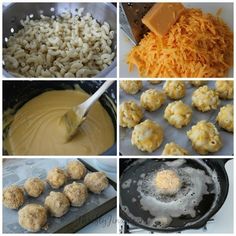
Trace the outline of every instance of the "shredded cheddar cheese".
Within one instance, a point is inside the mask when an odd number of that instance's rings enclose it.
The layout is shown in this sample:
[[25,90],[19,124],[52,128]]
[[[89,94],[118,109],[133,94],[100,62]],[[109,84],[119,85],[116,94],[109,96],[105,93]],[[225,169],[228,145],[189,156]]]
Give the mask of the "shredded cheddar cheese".
[[199,9],[186,9],[179,19],[176,24],[172,26],[170,30],[166,35],[162,37],[150,32],[140,41],[139,45],[134,47],[130,52],[127,59],[130,72],[136,66],[141,77],[160,77],[164,78],[169,77],[223,77],[227,75],[228,71],[233,64],[233,34],[229,28],[221,19],[210,14],[205,14]]

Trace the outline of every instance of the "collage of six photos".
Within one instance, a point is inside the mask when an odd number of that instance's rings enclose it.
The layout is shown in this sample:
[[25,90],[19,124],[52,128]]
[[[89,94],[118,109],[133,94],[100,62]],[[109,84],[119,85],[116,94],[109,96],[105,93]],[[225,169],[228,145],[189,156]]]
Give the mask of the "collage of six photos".
[[2,234],[40,233],[119,234],[179,233],[194,234],[234,234],[234,67],[234,2],[163,2],[99,2],[79,1],[24,2],[2,1],[2,8],[2,167]]

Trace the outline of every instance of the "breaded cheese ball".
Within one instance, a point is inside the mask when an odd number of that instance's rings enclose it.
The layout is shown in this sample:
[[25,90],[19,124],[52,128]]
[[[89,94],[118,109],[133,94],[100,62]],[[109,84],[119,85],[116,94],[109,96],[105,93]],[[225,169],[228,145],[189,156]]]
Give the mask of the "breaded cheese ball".
[[195,87],[199,87],[204,85],[208,82],[207,81],[199,80],[192,80],[188,82],[190,83],[190,84]]
[[217,116],[216,120],[221,128],[222,128],[229,132],[233,132],[234,130],[234,109],[232,104],[228,104],[225,106],[221,107],[221,108]]
[[131,141],[132,145],[135,145],[138,149],[142,151],[146,151],[150,153],[157,149],[162,143],[163,142],[164,134],[162,127],[158,124],[151,120],[148,119],[143,122],[135,126],[133,131],[132,134]]
[[166,81],[163,87],[163,89],[165,93],[169,98],[174,99],[179,99],[185,96],[186,92],[186,87],[184,82],[183,81],[179,81],[176,80],[172,81]]
[[193,92],[192,97],[192,105],[198,109],[199,111],[204,112],[209,111],[213,109],[217,109],[220,103],[219,97],[217,92],[211,89],[207,86],[206,85],[201,87],[200,87]]
[[69,200],[64,193],[51,191],[49,195],[46,198],[44,204],[46,208],[50,213],[52,216],[56,217],[60,217],[67,213],[70,207],[70,203]]
[[140,102],[142,107],[146,110],[151,112],[156,110],[160,108],[165,101],[166,97],[164,93],[164,92],[159,91],[155,89],[149,89],[142,93],[141,97],[140,98]]
[[24,204],[25,200],[24,191],[19,187],[15,185],[12,185],[3,189],[3,205],[7,208],[13,209],[17,209]]
[[196,124],[197,125],[192,126],[191,130],[187,131],[187,135],[190,140],[191,140],[193,148],[194,148],[196,152],[203,155],[209,153],[217,152],[222,146],[222,142],[220,136],[220,135],[216,127],[210,122],[203,120],[201,121]]
[[163,155],[172,156],[170,155],[177,156],[188,155],[188,151],[187,150],[183,148],[179,145],[173,142],[168,143],[166,144],[162,153],[162,155]]
[[86,185],[82,183],[73,182],[73,183],[66,185],[64,189],[64,194],[66,195],[70,202],[72,206],[76,207],[80,207],[81,206],[86,202],[88,195],[88,193]]
[[152,84],[159,84],[163,81],[161,80],[149,80],[149,83]]
[[189,124],[191,120],[192,116],[192,108],[185,104],[180,100],[181,101],[175,101],[171,103],[169,103],[164,112],[164,118],[173,126],[177,128],[181,128]]
[[36,197],[35,198],[40,196],[44,191],[45,187],[45,182],[38,178],[29,178],[25,181],[24,186],[24,188],[28,195],[32,197]]
[[223,99],[233,99],[234,90],[234,86],[233,81],[229,80],[217,80],[215,83],[215,88],[218,93],[220,98]]
[[164,170],[158,171],[156,175],[155,180],[156,187],[159,193],[165,195],[173,195],[177,193],[180,189],[182,185],[181,180],[177,173],[173,170],[167,169],[169,170]]
[[18,211],[18,219],[20,226],[30,232],[37,232],[39,231],[46,225],[47,221],[47,213],[46,209],[42,206],[38,204],[28,204]]
[[134,80],[121,80],[120,82],[120,86],[127,94],[131,94],[133,95],[137,93],[141,90],[143,86],[142,81]]
[[141,121],[144,115],[141,106],[140,106],[133,101],[126,101],[122,103],[121,102],[119,109],[119,118],[120,126],[123,127],[133,128],[136,125]]
[[67,163],[67,168],[66,166],[67,173],[70,178],[75,180],[79,180],[83,178],[86,174],[87,170],[83,163],[78,160],[72,160]]
[[99,194],[108,187],[109,183],[108,179],[107,178],[105,173],[103,172],[90,172],[92,173],[88,173],[85,177],[84,182],[87,187],[90,191],[94,193]]
[[52,188],[57,189],[64,185],[65,184],[67,180],[67,176],[65,172],[61,169],[56,167],[52,169],[48,172],[47,179],[48,182]]

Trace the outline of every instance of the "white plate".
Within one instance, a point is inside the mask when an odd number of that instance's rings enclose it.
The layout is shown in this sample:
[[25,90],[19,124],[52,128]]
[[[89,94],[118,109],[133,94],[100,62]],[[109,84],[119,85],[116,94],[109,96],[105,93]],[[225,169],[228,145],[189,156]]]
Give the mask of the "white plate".
[[[215,15],[218,9],[222,7],[222,12],[220,16],[224,21],[231,29],[233,32],[233,3],[184,3],[185,6],[189,8],[200,8],[202,11],[210,13],[214,15]],[[128,38],[125,33],[121,30],[120,31],[120,41],[119,39],[120,45],[120,52],[119,50],[120,56],[120,69],[119,73],[121,78],[139,78],[138,72],[136,68],[131,72],[128,71],[128,66],[126,62],[126,58],[129,52],[134,45],[132,43]],[[228,77],[233,77],[233,69],[230,69]]]

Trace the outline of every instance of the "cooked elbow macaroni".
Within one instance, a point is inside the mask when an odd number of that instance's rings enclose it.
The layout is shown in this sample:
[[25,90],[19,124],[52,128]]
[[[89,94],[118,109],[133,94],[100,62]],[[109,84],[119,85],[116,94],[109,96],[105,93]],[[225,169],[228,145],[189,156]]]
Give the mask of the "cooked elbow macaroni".
[[41,20],[32,20],[28,15],[25,20],[20,20],[23,28],[8,39],[7,47],[3,49],[3,56],[5,67],[10,73],[18,76],[31,77],[92,77],[110,65],[116,55],[112,50],[112,40],[116,33],[110,29],[110,25],[106,22],[100,24],[88,13],[82,16],[83,9],[80,8],[77,15],[72,16],[70,12],[63,12],[60,16],[54,17],[41,16]]
[[186,87],[184,82],[182,81],[166,81],[163,87],[164,91],[169,98],[174,99],[179,99],[185,96],[186,91]]
[[208,153],[209,152],[214,153],[212,152],[217,152],[222,146],[220,135],[216,127],[210,122],[208,122],[204,120],[202,120],[192,127],[187,133],[188,138],[191,140],[193,148],[200,154],[203,155]]
[[161,144],[163,141],[164,136],[164,132],[161,126],[158,124],[148,119],[141,123],[135,126],[133,131],[132,134],[131,141],[132,145],[135,145],[138,149],[142,151],[146,151],[150,153],[157,149]]
[[188,155],[188,151],[177,144],[173,142],[169,143],[168,142],[165,146],[163,151],[162,154],[163,155],[172,156],[170,155],[177,156]]
[[209,88],[205,85],[195,90],[192,95],[192,105],[198,109],[200,111],[205,112],[213,109],[216,110],[220,103],[219,97],[217,92]]
[[233,81],[228,80],[222,81],[224,80],[217,80],[215,84],[216,91],[218,92],[220,98],[223,99],[233,99],[234,87]]
[[221,108],[217,116],[216,120],[221,128],[222,128],[228,131],[229,132],[233,132],[234,126],[234,117],[233,119],[234,114],[233,105],[229,104],[228,104],[225,106],[221,107]]
[[169,123],[170,124],[177,128],[181,128],[184,126],[188,125],[191,120],[192,116],[192,110],[189,106],[185,104],[181,101],[177,101],[170,103],[166,108],[164,113],[164,117]]
[[161,106],[165,101],[166,97],[164,93],[164,92],[159,91],[154,89],[149,89],[142,93],[141,97],[140,98],[141,106],[146,110],[151,112],[156,110],[161,107]]
[[120,122],[120,126],[125,127],[131,128],[138,124],[141,120],[143,117],[143,112],[141,106],[140,106],[133,101],[125,101],[120,105],[119,112]]
[[133,95],[137,93],[142,89],[143,85],[142,86],[142,81],[128,80],[124,80],[120,81],[120,86],[127,94],[131,94]]

